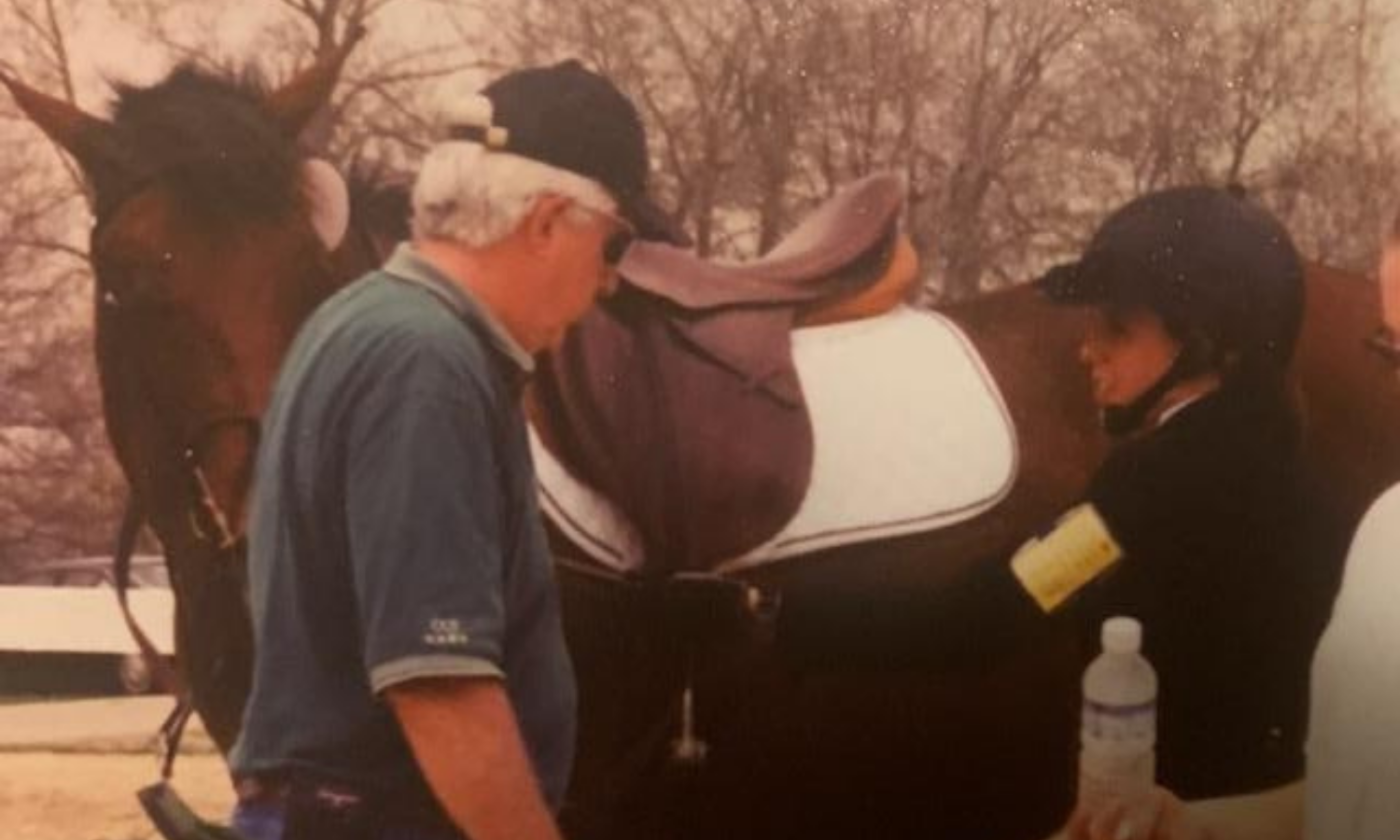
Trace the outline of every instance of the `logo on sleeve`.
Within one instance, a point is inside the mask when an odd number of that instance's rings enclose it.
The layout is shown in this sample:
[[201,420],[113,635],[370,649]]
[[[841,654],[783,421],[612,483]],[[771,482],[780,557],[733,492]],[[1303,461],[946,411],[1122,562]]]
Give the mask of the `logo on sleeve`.
[[434,618],[429,621],[428,630],[421,636],[425,644],[435,647],[465,647],[469,641],[469,637],[460,620],[455,618]]

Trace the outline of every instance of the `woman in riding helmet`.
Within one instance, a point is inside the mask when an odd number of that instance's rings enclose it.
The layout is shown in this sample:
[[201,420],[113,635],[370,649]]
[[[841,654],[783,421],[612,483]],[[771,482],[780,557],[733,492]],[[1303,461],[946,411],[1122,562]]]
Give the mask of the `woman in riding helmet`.
[[[1300,420],[1287,372],[1302,319],[1303,267],[1286,230],[1272,216],[1234,191],[1188,186],[1156,192],[1131,202],[1105,220],[1078,261],[1055,268],[1038,282],[1051,301],[1085,307],[1089,319],[1080,350],[1107,432],[1122,439],[1092,479],[1084,504],[1070,512],[1057,532],[1027,545],[1012,561],[1013,573],[1047,612],[1078,590],[1076,612],[1090,638],[1104,617],[1126,613],[1143,621],[1145,653],[1159,674],[1157,778],[1187,799],[1257,792],[1295,782],[1302,777],[1309,664],[1336,589],[1342,550],[1333,528],[1319,516],[1300,457]],[[1064,546],[1082,545],[1078,555],[1066,566]]]
[[1157,766],[1159,781],[1188,799],[1230,796],[1287,786],[1302,777],[1309,661],[1333,599],[1343,546],[1335,528],[1318,513],[1300,457],[1300,419],[1287,374],[1303,311],[1303,267],[1286,230],[1268,213],[1230,190],[1190,187],[1164,190],[1136,199],[1107,217],[1078,260],[1052,270],[1037,283],[1050,301],[1084,308],[1087,323],[1080,350],[1105,427],[1119,442],[1094,476],[1081,504],[1070,509],[1049,532],[1024,544],[1007,567],[981,563],[959,582],[877,606],[804,599],[799,591],[786,592],[778,627],[778,641],[793,659],[862,664],[897,661],[942,665],[1044,632],[1046,620],[1075,622],[1081,629],[1086,654],[1097,650],[1099,626],[1108,615],[1133,615],[1144,624],[1144,651],[1159,674]]
[[[1400,653],[1395,644],[1400,625],[1393,603],[1400,592],[1400,572],[1393,560],[1400,554],[1400,484],[1382,494],[1365,516],[1351,542],[1343,580],[1331,618],[1312,663],[1304,826],[1290,833],[1312,840],[1383,840],[1400,836],[1400,803],[1393,794],[1400,789]],[[1183,804],[1172,791],[1160,787],[1155,793],[1157,818],[1150,831],[1138,834],[1144,840],[1218,840],[1232,835]],[[1400,215],[1396,216],[1384,243],[1380,269],[1381,309],[1385,325],[1374,340],[1383,348],[1392,347],[1400,333]],[[1097,840],[1115,837],[1121,828],[1122,807],[1109,807],[1097,813],[1078,814],[1070,836],[1075,840]]]

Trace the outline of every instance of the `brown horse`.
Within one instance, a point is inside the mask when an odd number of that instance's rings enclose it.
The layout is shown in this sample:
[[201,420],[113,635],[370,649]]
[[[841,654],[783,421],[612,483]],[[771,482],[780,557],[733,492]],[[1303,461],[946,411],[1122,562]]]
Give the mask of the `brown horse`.
[[57,143],[74,155],[91,185],[96,217],[89,248],[95,275],[96,346],[107,431],[131,491],[131,522],[148,521],[164,546],[177,603],[176,648],[195,706],[217,744],[226,751],[237,735],[250,675],[251,637],[245,603],[241,530],[259,419],[266,406],[277,366],[299,323],[322,298],[369,259],[364,242],[351,237],[332,253],[313,227],[312,202],[321,200],[303,182],[295,137],[335,84],[347,47],[271,94],[181,71],[156,88],[122,90],[113,121],[98,119],[0,74],[21,108]]
[[[834,668],[789,660],[772,644],[770,619],[691,586],[674,587],[649,575],[623,578],[600,570],[558,535],[568,637],[581,683],[581,744],[564,820],[575,837],[834,837],[840,834],[1030,838],[1053,830],[1070,804],[1078,659],[1068,627],[1053,621],[1028,642],[1000,643],[992,621],[942,645],[964,651],[957,664],[941,667],[874,651],[865,666]],[[222,749],[233,743],[246,693],[250,655],[240,539],[256,426],[283,350],[312,305],[373,261],[363,239],[328,244],[302,190],[294,135],[330,93],[343,51],[271,94],[181,73],[146,91],[126,91],[113,121],[100,120],[5,78],[25,113],[77,159],[98,197],[92,254],[97,281],[97,348],[109,434],[134,494],[166,548],[177,598],[177,642],[196,706]],[[1019,469],[1006,497],[986,514],[940,530],[821,551],[708,582],[712,591],[729,592],[734,579],[773,594],[806,584],[886,594],[936,589],[979,564],[996,563],[1073,501],[1105,449],[1075,359],[1076,317],[1021,287],[960,304],[945,311],[975,343],[1003,395],[1019,438]],[[1393,367],[1362,347],[1378,318],[1373,286],[1333,272],[1315,269],[1297,367],[1308,407],[1309,446],[1341,515],[1353,523],[1379,490],[1400,477],[1400,387]],[[693,723],[709,748],[704,763],[673,762],[686,682],[694,687]]]

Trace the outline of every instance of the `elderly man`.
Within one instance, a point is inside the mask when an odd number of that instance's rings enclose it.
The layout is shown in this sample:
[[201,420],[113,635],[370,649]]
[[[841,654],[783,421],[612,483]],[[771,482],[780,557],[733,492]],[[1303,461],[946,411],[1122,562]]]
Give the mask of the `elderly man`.
[[535,840],[559,837],[552,815],[564,792],[573,758],[576,692],[538,509],[519,394],[537,353],[552,346],[609,286],[632,237],[668,238],[671,230],[646,193],[648,166],[643,128],[633,104],[606,79],[568,62],[506,75],[475,95],[450,103],[442,140],[427,156],[413,189],[414,235],[384,266],[332,296],[305,324],[286,360],[264,425],[251,518],[250,589],[258,656],[243,732],[230,759],[241,794],[234,825],[253,837],[309,838]]

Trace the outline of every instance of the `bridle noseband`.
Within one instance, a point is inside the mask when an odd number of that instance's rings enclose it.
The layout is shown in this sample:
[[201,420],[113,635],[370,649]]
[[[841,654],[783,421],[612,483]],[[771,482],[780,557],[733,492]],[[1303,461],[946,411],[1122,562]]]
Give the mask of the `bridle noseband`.
[[246,534],[241,526],[236,532],[230,527],[229,518],[219,504],[206,476],[201,460],[202,446],[226,426],[245,430],[250,440],[249,451],[255,453],[261,433],[261,424],[259,419],[250,415],[231,414],[212,418],[201,425],[181,452],[183,464],[188,473],[191,491],[191,502],[188,517],[192,533],[199,539],[220,552],[230,551],[246,538]]
[[[103,384],[108,388],[126,388],[152,409],[154,457],[173,465],[183,476],[185,517],[193,537],[198,543],[217,552],[229,552],[245,539],[243,527],[232,522],[215,495],[203,464],[202,456],[211,442],[228,427],[244,431],[250,438],[249,453],[255,452],[261,429],[260,418],[250,413],[222,413],[200,420],[189,435],[183,437],[172,428],[173,424],[160,415],[150,368],[128,354],[121,354],[126,358],[114,359],[112,370],[122,372]],[[116,196],[102,203],[91,233],[90,248],[96,266],[97,247],[105,230],[122,208],[160,183],[162,172],[155,170],[127,180]],[[134,305],[112,288],[100,271],[95,271],[99,305],[98,318],[106,327],[117,346],[129,346],[131,328],[123,324],[123,315]],[[331,254],[323,245],[319,250],[320,268],[327,277],[335,274]]]

